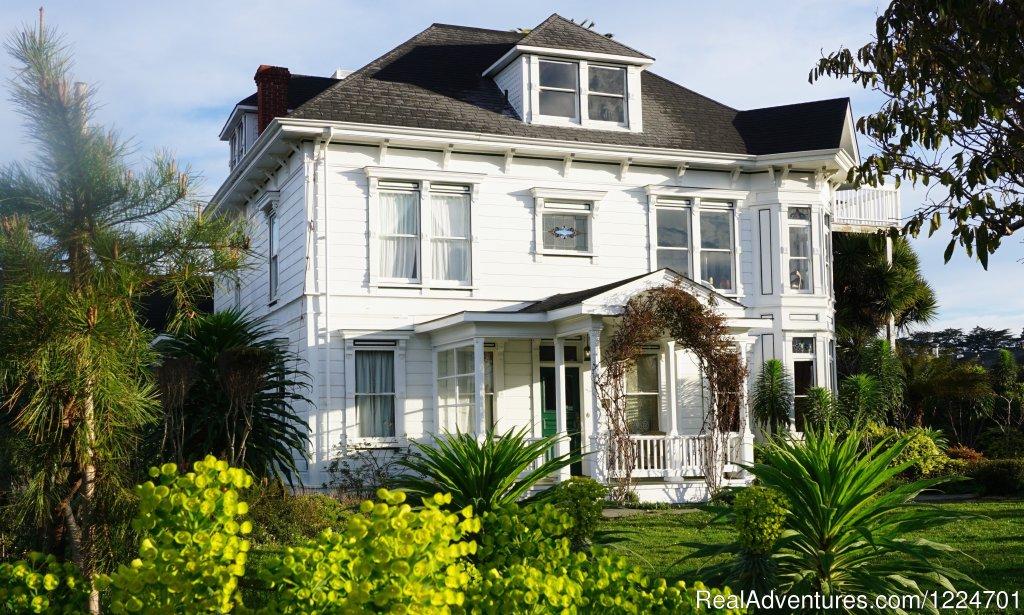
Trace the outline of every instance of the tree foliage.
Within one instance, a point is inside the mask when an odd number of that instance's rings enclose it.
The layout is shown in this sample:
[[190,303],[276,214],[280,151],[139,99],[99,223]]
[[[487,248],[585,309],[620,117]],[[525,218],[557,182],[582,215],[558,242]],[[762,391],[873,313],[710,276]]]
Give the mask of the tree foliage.
[[264,319],[254,318],[239,310],[229,310],[196,317],[158,343],[159,364],[156,371],[164,419],[152,435],[157,459],[171,460],[185,466],[212,454],[261,478],[272,477],[292,482],[299,477],[295,461],[305,455],[307,441],[302,420],[297,414],[294,405],[307,401],[301,392],[308,387],[308,375],[299,368],[299,358],[276,338]]
[[849,179],[856,183],[881,184],[889,174],[925,186],[935,184],[922,207],[906,222],[902,231],[917,235],[926,224],[930,235],[946,220],[952,224],[951,237],[944,256],[948,261],[959,242],[968,254],[976,254],[983,267],[1005,237],[1024,227],[1024,80],[1024,4],[1019,0],[982,0],[967,2],[940,0],[893,0],[877,20],[873,39],[857,50],[842,48],[822,58],[809,76],[812,82],[826,76],[849,79],[885,98],[881,109],[857,121],[857,130],[866,136],[877,150],[851,171]]
[[764,363],[760,372],[754,384],[751,407],[751,414],[755,421],[762,427],[773,433],[781,431],[788,427],[793,411],[793,398],[794,392],[792,378],[781,361],[776,359],[770,359]]

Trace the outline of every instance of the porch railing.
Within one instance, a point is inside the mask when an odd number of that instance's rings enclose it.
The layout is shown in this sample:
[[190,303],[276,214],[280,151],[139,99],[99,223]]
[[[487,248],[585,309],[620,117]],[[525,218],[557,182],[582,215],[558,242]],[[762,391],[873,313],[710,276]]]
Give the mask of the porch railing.
[[[652,478],[695,477],[704,475],[705,459],[707,452],[707,435],[630,435],[630,444],[632,448],[633,466],[631,476],[635,478]],[[742,440],[740,434],[732,432],[727,434],[719,452],[722,458],[723,472],[734,472],[740,469],[737,463],[741,460],[742,450]],[[609,461],[610,470],[613,475],[623,473],[629,458],[624,451],[618,451],[612,442]]]
[[878,228],[899,226],[901,218],[901,210],[899,192],[891,188],[861,188],[859,189],[842,189],[835,192],[833,213],[835,224],[862,227],[874,227]]

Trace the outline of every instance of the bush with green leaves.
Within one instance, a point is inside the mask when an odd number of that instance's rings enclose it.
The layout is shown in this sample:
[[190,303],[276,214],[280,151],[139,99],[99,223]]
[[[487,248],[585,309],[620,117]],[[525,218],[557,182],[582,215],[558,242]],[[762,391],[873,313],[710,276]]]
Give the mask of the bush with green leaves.
[[412,473],[397,480],[397,485],[411,495],[425,499],[436,493],[446,493],[452,496],[451,506],[458,510],[470,505],[479,513],[520,500],[541,480],[581,460],[579,453],[569,453],[558,456],[551,453],[559,439],[553,436],[533,441],[528,440],[527,429],[523,428],[500,435],[490,431],[482,438],[466,433],[446,433],[430,443],[413,442],[416,453],[400,463]]
[[24,560],[0,564],[0,612],[12,614],[33,613],[83,613],[87,611],[88,599],[88,585],[72,564],[58,562],[54,556],[37,553],[32,553]]
[[985,433],[981,440],[981,446],[986,456],[992,459],[1017,459],[1024,458],[1024,431],[1012,429],[1008,430],[995,430]]
[[554,506],[568,515],[573,524],[568,533],[573,549],[577,551],[588,547],[592,541],[602,512],[603,502],[608,494],[608,488],[591,478],[585,477],[573,477],[567,481],[561,482],[550,490],[549,500]]
[[984,495],[1013,495],[1024,494],[1024,459],[990,459],[973,462],[968,468],[967,473]]
[[180,474],[175,464],[165,464],[159,468],[151,468],[149,475],[160,482],[147,481],[135,489],[139,498],[139,513],[132,526],[141,534],[139,557],[126,566],[122,565],[102,583],[107,586],[112,613],[141,612],[226,612],[239,605],[238,581],[244,574],[250,542],[244,537],[252,531],[252,523],[244,518],[248,511],[248,504],[240,499],[240,491],[251,487],[252,477],[242,469],[229,467],[227,462],[210,456],[194,464],[194,471]]
[[936,475],[941,473],[948,463],[949,458],[935,441],[941,434],[937,435],[935,431],[916,427],[904,430],[876,423],[869,423],[864,426],[862,433],[867,446],[872,446],[882,441],[903,438],[906,442],[902,451],[893,462],[894,465],[910,464],[903,475],[910,477],[923,477]]
[[755,554],[768,554],[782,533],[787,512],[785,499],[776,491],[761,486],[752,486],[737,493],[732,506],[733,519],[739,542],[744,549]]
[[761,428],[771,433],[775,433],[788,428],[793,409],[793,383],[792,378],[781,361],[776,359],[770,359],[764,363],[754,383],[751,407],[751,414]]
[[314,538],[327,529],[337,529],[344,528],[353,511],[334,498],[323,494],[294,495],[285,485],[272,482],[266,485],[255,486],[248,496],[250,518],[254,530],[249,537],[253,544],[261,546],[297,544],[303,540]]
[[442,508],[451,504],[451,497],[438,494],[423,500],[423,507],[417,511],[405,503],[405,493],[380,489],[377,502],[365,501],[361,507],[361,515],[352,516],[343,532],[327,530],[316,539],[286,549],[263,562],[257,578],[266,586],[268,602],[256,612],[276,615],[337,612],[444,612],[460,608],[465,602],[473,571],[466,557],[476,552],[476,543],[465,538],[480,529],[480,521],[468,507],[455,514]]

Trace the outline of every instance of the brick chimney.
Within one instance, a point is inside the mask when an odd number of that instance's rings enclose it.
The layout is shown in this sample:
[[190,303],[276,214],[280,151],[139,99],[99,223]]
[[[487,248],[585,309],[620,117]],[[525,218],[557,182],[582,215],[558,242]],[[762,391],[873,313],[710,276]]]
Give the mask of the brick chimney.
[[256,72],[254,77],[257,87],[257,112],[258,130],[260,134],[274,118],[286,115],[288,110],[288,90],[291,73],[287,68],[267,65],[260,65]]

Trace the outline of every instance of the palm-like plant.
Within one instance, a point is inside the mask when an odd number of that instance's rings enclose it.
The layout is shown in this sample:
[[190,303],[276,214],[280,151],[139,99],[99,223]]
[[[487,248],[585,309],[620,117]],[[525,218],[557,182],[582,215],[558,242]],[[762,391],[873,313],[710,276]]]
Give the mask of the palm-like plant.
[[262,319],[254,319],[237,309],[197,317],[156,346],[162,358],[156,373],[165,412],[163,422],[152,436],[161,459],[173,459],[183,468],[211,453],[263,477],[275,476],[291,482],[297,477],[295,459],[304,455],[307,441],[301,420],[294,411],[293,404],[308,401],[301,393],[308,385],[308,375],[297,367],[298,358],[279,342],[270,337],[272,331]]
[[[802,442],[776,437],[763,448],[761,461],[750,468],[760,485],[781,495],[786,509],[784,528],[773,549],[777,592],[800,595],[821,594],[828,595],[855,594],[874,596],[913,594],[924,596],[925,590],[973,587],[973,579],[946,567],[936,559],[956,550],[952,547],[923,539],[909,538],[907,534],[969,516],[952,510],[913,503],[918,494],[950,479],[934,478],[890,488],[891,480],[909,467],[910,463],[892,464],[908,444],[907,437],[886,438],[867,451],[862,450],[859,430],[841,435],[827,426],[822,430],[808,429]],[[718,547],[717,552],[738,552],[738,544]],[[939,613],[932,604],[925,611]],[[721,565],[720,572],[736,568]]]
[[881,423],[885,423],[885,408],[883,402],[883,394],[877,380],[869,374],[858,373],[847,377],[840,383],[839,392],[839,406],[847,421],[853,423],[871,420]]
[[431,444],[413,442],[416,453],[400,463],[413,473],[398,480],[399,486],[411,494],[420,497],[427,497],[437,493],[451,493],[453,508],[472,506],[475,512],[481,513],[518,501],[541,480],[580,460],[582,455],[572,453],[556,456],[550,453],[559,440],[553,436],[534,441],[527,440],[527,428],[512,430],[500,436],[490,431],[482,440],[469,433],[446,433]]
[[757,422],[771,432],[777,432],[788,426],[793,407],[793,382],[782,362],[776,359],[771,359],[764,363],[754,385],[751,408],[752,415]]

